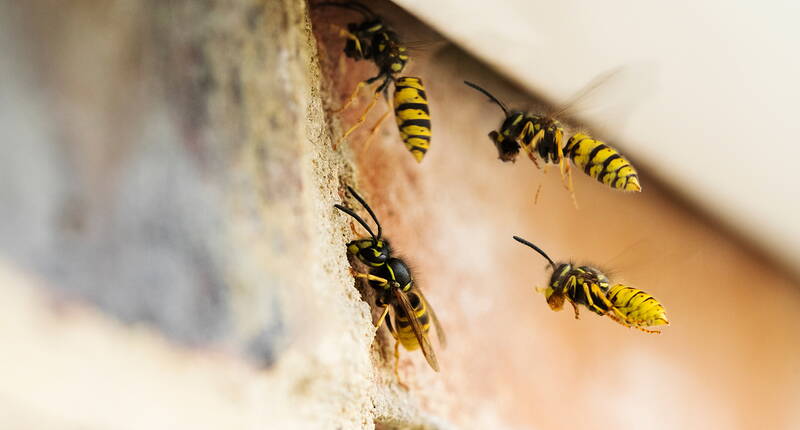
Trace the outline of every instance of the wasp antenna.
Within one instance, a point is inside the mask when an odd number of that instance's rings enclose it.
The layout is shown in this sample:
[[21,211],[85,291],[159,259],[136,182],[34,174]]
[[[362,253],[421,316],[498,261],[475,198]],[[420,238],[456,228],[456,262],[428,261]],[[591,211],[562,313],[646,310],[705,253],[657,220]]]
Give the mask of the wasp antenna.
[[545,252],[535,245],[528,241],[524,239],[517,236],[512,237],[517,241],[530,247],[536,251],[546,259],[554,269],[556,269],[556,265],[553,261]]
[[338,7],[352,10],[358,12],[367,19],[373,19],[377,17],[374,12],[366,6],[358,2],[353,1],[347,2],[335,2],[328,1],[319,3],[313,5],[312,8],[324,7],[329,6],[334,7]]
[[361,204],[365,208],[372,218],[376,224],[378,233],[376,238],[379,239],[382,237],[382,228],[376,216],[373,211],[370,207],[365,201],[352,187],[348,186],[349,191]]
[[377,238],[373,232],[366,222],[359,216],[350,209],[338,204],[335,204],[334,207],[344,212],[352,217],[362,225],[368,232],[372,238],[377,240]]
[[486,95],[489,99],[495,103],[502,109],[506,116],[509,116],[509,111],[505,104],[498,99],[486,90],[479,86],[471,82],[467,81],[463,81],[466,85]]

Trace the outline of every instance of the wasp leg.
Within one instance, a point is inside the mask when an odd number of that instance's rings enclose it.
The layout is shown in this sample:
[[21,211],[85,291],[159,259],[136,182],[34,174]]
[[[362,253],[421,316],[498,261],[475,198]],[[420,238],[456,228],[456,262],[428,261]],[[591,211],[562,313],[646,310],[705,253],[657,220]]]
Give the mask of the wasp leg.
[[569,190],[573,204],[576,209],[579,209],[579,206],[576,197],[574,189],[571,168],[570,170],[569,164],[565,164],[568,166],[566,170],[567,182],[567,189]]
[[652,330],[648,329],[628,323],[625,319],[621,319],[617,316],[611,314],[607,314],[610,318],[621,325],[625,326],[629,328],[633,328],[649,334],[659,334],[662,332],[659,330]]
[[596,284],[591,284],[591,290],[587,283],[583,282],[582,284],[585,295],[587,299],[589,308],[594,310],[602,315],[606,315],[613,306],[607,299],[603,296],[602,291],[599,291],[598,297],[601,297],[609,308],[608,310],[604,310],[596,305],[595,306],[594,302],[592,298],[591,292],[597,293],[599,289]]
[[380,86],[376,89],[375,93],[379,93],[383,92],[385,97],[388,99],[388,88],[389,84],[394,81],[391,74],[380,74],[376,76],[367,80],[366,82],[369,83],[375,82],[383,76],[385,76],[383,81]]
[[391,111],[387,111],[387,112],[383,114],[370,131],[370,133],[365,142],[362,148],[361,153],[365,153],[371,144],[379,129],[382,124],[388,117]]
[[612,314],[608,314],[609,318],[610,318],[617,323],[624,326],[628,328],[632,328],[632,326],[623,319],[622,319],[617,316]]
[[575,319],[578,320],[580,319],[579,314],[579,309],[578,305],[571,300],[569,300],[569,301],[572,306],[574,310]]
[[535,205],[538,204],[538,201],[542,187],[542,184],[540,183],[537,188],[536,195],[535,193],[534,203]]
[[361,278],[366,279],[369,281],[375,281],[379,282],[381,286],[388,285],[388,280],[371,274],[364,273],[358,272],[351,268],[350,269],[351,275],[357,278]]
[[559,165],[563,184],[570,193],[575,208],[578,209],[578,205],[574,190],[574,185],[573,183],[571,166],[570,165],[564,156],[562,148],[559,145],[558,152],[560,158]]
[[407,391],[410,389],[402,380],[399,373],[399,356],[400,358],[399,349],[400,343],[399,338],[395,337],[394,356],[395,361],[394,364],[394,373],[397,379],[399,385]]
[[609,308],[608,312],[612,310],[619,315],[624,316],[614,305],[606,296],[602,289],[596,284],[592,284],[592,291],[603,301],[604,305]]
[[574,189],[572,173],[571,168],[570,168],[568,163],[567,162],[566,176],[567,174],[568,187],[567,187],[571,195],[572,200],[575,208],[579,210],[579,206],[576,197]]
[[541,167],[535,157],[532,152],[528,152],[529,159],[532,161],[537,169],[541,169]]
[[389,309],[390,305],[384,303],[383,308],[384,310],[379,318],[378,322],[375,326],[375,330],[376,332],[379,330],[383,323],[389,311]]
[[[628,320],[627,316],[622,313],[621,311],[612,305],[612,307],[611,309],[616,316],[616,318],[618,318],[622,321],[626,321]],[[613,315],[611,319],[615,318]]]
[[518,137],[517,141],[526,152],[529,158],[535,165],[538,169],[540,166],[536,158],[536,148],[544,136],[544,130],[540,130],[529,139],[525,139],[526,136],[530,136],[533,132],[533,127],[529,121],[520,134],[521,139]]
[[[535,146],[538,142],[538,138],[534,144],[532,144],[532,139],[527,139],[528,136],[533,136],[533,127],[532,122],[528,121],[523,127],[519,134],[515,138],[516,141],[521,144],[528,154],[535,151]],[[531,143],[533,147],[530,147]],[[525,142],[528,141],[528,143]]]
[[[371,82],[363,81],[357,84],[356,88],[341,107],[333,111],[333,113],[340,113],[349,107],[357,98],[358,94],[362,88]],[[351,40],[354,42],[356,50],[363,56],[363,50],[359,38],[355,35],[346,29],[334,24],[332,24],[334,28],[338,28],[340,36]]]
[[339,36],[348,39],[353,40],[354,43],[359,53],[363,55],[363,50],[360,41],[357,36],[344,27],[341,26],[334,23],[328,23],[329,27],[333,29],[338,31]]
[[362,125],[366,120],[367,116],[371,110],[377,103],[380,93],[376,92],[373,96],[372,100],[364,111],[354,125],[349,128],[339,139],[334,147],[337,148],[339,144]]
[[563,153],[563,146],[559,140],[557,147],[557,155],[559,162],[559,167],[562,178],[563,184],[569,191],[570,188],[569,184],[566,180],[566,176],[569,169],[569,165],[566,160]]
[[[543,181],[538,185],[537,190],[534,199],[534,204],[538,204],[538,199],[543,185]],[[546,175],[548,173],[548,169],[549,165],[545,164],[542,169],[544,174]]]
[[405,390],[409,390],[409,388],[402,380],[399,373],[399,360],[400,354],[399,349],[400,343],[399,336],[396,331],[395,327],[389,322],[387,320],[387,325],[391,334],[395,340],[394,351],[394,358],[393,373],[394,373],[399,385]]
[[[598,296],[607,308],[606,311],[595,305],[587,291],[587,295],[590,306],[597,310],[602,315],[607,315],[624,325],[629,326],[625,321],[627,321],[627,317],[622,313],[617,308],[605,295],[604,293],[597,284],[591,284],[591,290],[597,298]],[[586,292],[586,284],[583,285]],[[612,315],[616,313],[616,317]]]
[[357,98],[357,96],[361,89],[367,85],[367,81],[362,81],[357,84],[355,89],[345,102],[341,107],[337,109],[332,111],[333,113],[337,114],[343,111],[349,107]]
[[343,37],[352,40],[354,43],[356,49],[362,57],[364,54],[359,38],[355,35],[346,29],[338,25],[332,24],[335,28],[339,28],[339,33],[340,37]]

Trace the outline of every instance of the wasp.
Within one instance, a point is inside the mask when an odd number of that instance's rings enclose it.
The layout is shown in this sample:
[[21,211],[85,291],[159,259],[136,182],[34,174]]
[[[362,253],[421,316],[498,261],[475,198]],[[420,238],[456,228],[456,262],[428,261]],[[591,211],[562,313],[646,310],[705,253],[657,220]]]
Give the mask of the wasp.
[[641,290],[620,284],[611,286],[608,277],[599,270],[589,266],[577,266],[572,263],[556,263],[542,250],[530,242],[517,236],[512,236],[515,240],[533,249],[545,258],[553,270],[548,286],[536,290],[543,293],[550,308],[555,311],[562,310],[565,300],[569,301],[574,310],[575,319],[579,319],[579,304],[602,316],[608,316],[619,324],[649,333],[660,333],[660,331],[645,328],[669,324],[664,307],[657,299]]
[[[378,69],[377,75],[359,83],[351,95],[337,112],[345,110],[356,98],[362,87],[381,81],[375,90],[372,100],[354,125],[349,128],[338,141],[336,146],[362,125],[366,120],[368,114],[376,104],[379,96],[382,92],[388,99],[388,87],[394,83],[394,109],[396,121],[404,144],[418,162],[422,160],[430,145],[431,133],[431,124],[426,92],[421,79],[417,77],[400,77],[399,74],[404,70],[409,59],[408,47],[403,44],[396,33],[384,23],[382,18],[360,2],[319,2],[315,7],[331,6],[349,9],[360,13],[364,19],[359,23],[350,23],[339,32],[347,40],[343,51],[348,58],[372,61]],[[372,129],[367,144],[375,134],[390,112],[380,118]]]
[[[378,294],[376,305],[382,308],[382,313],[375,326],[376,332],[385,322],[395,341],[395,360],[394,371],[399,380],[399,344],[409,351],[421,349],[428,363],[435,371],[439,371],[439,365],[435,353],[428,336],[431,322],[435,325],[440,343],[443,347],[446,343],[444,332],[434,310],[414,281],[411,269],[403,259],[395,257],[388,241],[382,237],[382,228],[372,209],[355,190],[348,186],[348,191],[364,208],[377,226],[377,236],[364,219],[347,207],[336,203],[334,207],[352,217],[369,233],[369,237],[360,238],[347,243],[347,252],[369,267],[369,273],[362,273],[351,269],[351,273],[357,278],[366,279]],[[390,318],[390,308],[395,318]]]
[[482,93],[501,108],[506,117],[498,130],[489,132],[489,137],[498,150],[500,160],[507,162],[515,162],[521,147],[538,168],[537,156],[545,163],[559,164],[562,179],[572,194],[573,188],[570,167],[566,160],[567,156],[588,175],[605,184],[622,191],[641,191],[637,173],[629,161],[616,150],[603,142],[592,138],[585,133],[576,133],[564,144],[564,126],[554,118],[558,114],[546,115],[538,115],[516,110],[511,110],[501,101],[485,89],[471,82],[463,81],[466,85]]

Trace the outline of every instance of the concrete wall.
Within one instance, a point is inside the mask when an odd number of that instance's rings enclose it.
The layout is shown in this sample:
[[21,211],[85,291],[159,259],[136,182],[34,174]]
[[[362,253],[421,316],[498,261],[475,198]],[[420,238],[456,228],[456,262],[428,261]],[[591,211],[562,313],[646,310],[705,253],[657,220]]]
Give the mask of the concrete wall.
[[[390,119],[368,151],[362,151],[365,128],[335,152],[330,143],[360,110],[331,114],[359,80],[375,74],[370,65],[344,60],[335,27],[354,17],[340,10],[309,11],[301,1],[105,2],[86,0],[65,8],[58,2],[3,4],[0,16],[0,146],[0,215],[0,307],[0,427],[5,428],[602,428],[709,428],[789,428],[796,424],[797,379],[794,308],[798,300],[796,284],[763,259],[673,199],[641,165],[644,194],[619,195],[581,176],[575,179],[581,209],[576,211],[553,170],[546,176],[524,160],[510,166],[500,163],[485,134],[499,122],[497,109],[459,83],[465,78],[486,84],[510,103],[534,103],[487,69],[389,3],[373,4],[410,40],[427,40],[408,73],[423,77],[430,96],[434,133],[433,148],[419,166],[400,142]],[[418,352],[402,353],[400,371],[410,390],[401,389],[392,372],[392,339],[384,329],[373,335],[374,294],[350,276],[343,244],[353,236],[348,219],[331,207],[344,199],[343,184],[355,184],[376,210],[393,245],[412,263],[418,280],[448,331],[449,347],[437,349],[443,371],[434,373]],[[673,324],[661,336],[648,336],[586,313],[581,320],[551,312],[531,288],[546,281],[544,261],[509,238],[514,233],[531,239],[557,258],[593,261],[617,269],[616,277],[654,293],[666,306]],[[532,198],[539,182],[544,191],[536,205]],[[388,108],[381,101],[372,118]]]

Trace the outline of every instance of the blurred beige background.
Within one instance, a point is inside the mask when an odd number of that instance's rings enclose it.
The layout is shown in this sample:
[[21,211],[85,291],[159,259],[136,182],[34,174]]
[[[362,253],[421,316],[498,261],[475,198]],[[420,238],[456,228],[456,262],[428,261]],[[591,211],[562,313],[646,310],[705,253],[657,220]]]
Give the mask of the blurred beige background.
[[[422,77],[428,90],[435,134],[430,152],[420,165],[405,150],[390,120],[367,152],[362,151],[366,130],[387,107],[381,100],[366,126],[336,152],[330,143],[360,110],[331,114],[359,81],[374,74],[373,66],[345,59],[335,24],[345,24],[358,16],[335,8],[309,12],[303,1],[105,2],[86,0],[65,7],[59,2],[0,3],[0,215],[0,382],[0,428],[28,429],[405,428],[430,429],[797,428],[800,373],[796,341],[798,282],[774,256],[796,242],[789,233],[773,248],[746,238],[772,234],[712,186],[739,187],[744,204],[757,197],[795,205],[780,189],[709,167],[705,178],[695,171],[705,155],[752,153],[729,150],[728,142],[696,129],[700,113],[681,116],[663,98],[670,93],[670,68],[658,63],[656,84],[645,96],[619,87],[622,125],[603,117],[604,106],[576,119],[628,154],[640,170],[644,192],[635,196],[615,192],[582,175],[576,175],[577,211],[553,168],[546,176],[529,162],[502,164],[486,134],[500,123],[499,110],[460,82],[465,79],[481,83],[510,104],[546,110],[604,70],[628,63],[626,59],[584,57],[569,40],[528,68],[495,60],[470,36],[493,29],[486,17],[509,6],[463,3],[448,9],[465,15],[440,26],[437,8],[403,3],[438,28],[439,34],[391,2],[367,2],[410,41],[422,41],[408,73]],[[344,244],[353,237],[347,218],[334,210],[345,184],[355,184],[375,209],[395,247],[408,261],[448,332],[448,348],[437,347],[442,372],[433,373],[419,352],[403,352],[400,371],[411,390],[400,389],[392,373],[392,339],[384,329],[373,335],[374,294],[349,276]],[[510,239],[515,234],[531,239],[555,257],[600,265],[620,280],[651,292],[665,305],[672,324],[658,337],[631,330],[587,312],[576,322],[569,311],[553,313],[533,288],[547,281],[546,264],[537,254]],[[566,2],[535,27],[523,8],[504,16],[539,36],[528,38],[551,47],[568,23],[595,21],[587,7],[579,15]],[[706,136],[695,160],[662,156],[662,147],[677,156],[693,141],[661,131]],[[676,115],[658,129],[636,129],[652,116]],[[640,26],[641,42],[664,35],[663,29]],[[713,76],[697,75],[693,85],[721,85]],[[620,21],[637,10],[608,6]],[[566,58],[598,68],[564,67]],[[524,61],[497,49],[498,58]],[[537,204],[532,198],[539,183],[543,191]],[[647,68],[659,59],[643,56]]]

